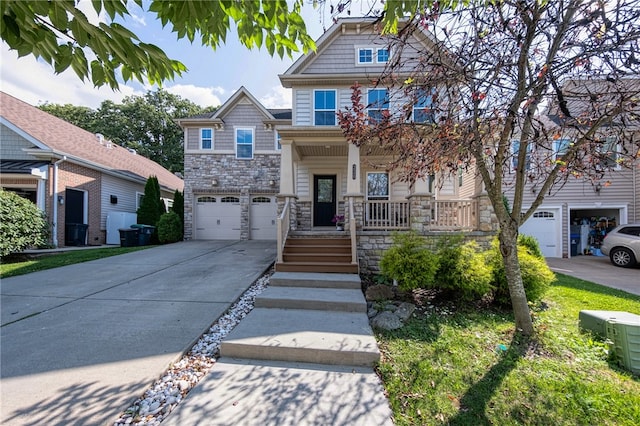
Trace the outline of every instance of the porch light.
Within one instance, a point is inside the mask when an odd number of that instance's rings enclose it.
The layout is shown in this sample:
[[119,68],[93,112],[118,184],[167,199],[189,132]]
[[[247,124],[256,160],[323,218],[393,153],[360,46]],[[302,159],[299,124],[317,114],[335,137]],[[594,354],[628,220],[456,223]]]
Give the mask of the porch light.
[[269,186],[273,186],[271,187],[275,186],[276,183],[275,180],[269,180]]

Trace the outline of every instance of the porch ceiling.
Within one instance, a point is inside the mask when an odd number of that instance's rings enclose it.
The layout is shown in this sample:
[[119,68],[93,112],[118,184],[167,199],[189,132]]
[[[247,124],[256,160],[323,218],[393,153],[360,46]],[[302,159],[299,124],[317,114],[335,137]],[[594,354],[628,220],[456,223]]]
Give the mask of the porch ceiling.
[[348,148],[346,144],[336,145],[331,145],[329,144],[325,145],[318,144],[314,145],[296,145],[297,151],[300,157],[346,157],[348,154]]

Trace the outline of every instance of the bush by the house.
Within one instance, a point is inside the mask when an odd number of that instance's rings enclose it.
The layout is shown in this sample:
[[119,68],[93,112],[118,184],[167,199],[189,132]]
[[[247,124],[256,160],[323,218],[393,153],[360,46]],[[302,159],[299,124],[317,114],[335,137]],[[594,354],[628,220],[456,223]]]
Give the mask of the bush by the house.
[[467,301],[479,299],[493,290],[491,268],[485,264],[485,257],[477,243],[473,240],[462,244],[462,236],[443,238],[439,241],[437,254],[439,259],[436,280],[437,287],[453,291],[461,299]]
[[518,245],[525,247],[530,254],[540,259],[544,259],[544,256],[539,246],[539,244],[536,238],[528,235],[520,234],[518,237]]
[[183,233],[182,230],[183,228],[182,221],[176,213],[172,211],[163,214],[158,221],[157,229],[159,241],[161,243],[173,243],[182,240]]
[[14,253],[20,252],[30,247],[35,247],[43,245],[47,243],[48,227],[47,222],[42,212],[30,201],[12,192],[0,189],[0,256],[5,256]]
[[[524,287],[528,302],[535,302],[541,299],[544,294],[549,287],[555,280],[555,276],[546,263],[544,258],[530,253],[531,240],[518,245],[518,255]],[[499,248],[498,240],[494,239],[491,249],[487,251],[487,263],[490,264],[493,271],[493,280],[495,288],[494,297],[494,302],[504,305],[510,305],[511,301],[502,257]]]
[[151,243],[157,243],[158,239],[157,230],[157,225],[160,218],[166,211],[166,207],[161,197],[161,192],[158,180],[156,176],[150,176],[145,184],[144,195],[137,211],[137,223],[154,226],[156,227],[151,238]]
[[380,262],[380,267],[383,274],[390,278],[395,279],[398,283],[398,287],[402,290],[409,290],[417,288],[432,288],[434,285],[434,279],[438,264],[438,257],[425,247],[425,240],[414,232],[408,232],[406,233],[398,233],[393,236],[393,244],[389,249],[384,252]]
[[184,196],[182,192],[177,189],[174,193],[173,205],[170,210],[176,213],[180,219],[182,226],[182,230],[181,234],[180,239],[182,239],[184,232]]

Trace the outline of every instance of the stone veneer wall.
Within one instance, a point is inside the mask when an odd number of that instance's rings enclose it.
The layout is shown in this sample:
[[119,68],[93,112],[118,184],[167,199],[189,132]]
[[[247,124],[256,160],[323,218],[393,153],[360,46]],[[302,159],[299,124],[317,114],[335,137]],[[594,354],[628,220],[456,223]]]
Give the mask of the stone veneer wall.
[[[226,194],[239,196],[241,201],[241,239],[248,239],[250,234],[249,215],[250,195],[261,194],[275,195],[279,192],[280,154],[258,154],[251,160],[237,160],[234,155],[218,154],[185,154],[184,221],[185,231],[184,240],[191,240],[194,235],[194,203],[197,196],[205,195]],[[215,178],[217,185],[212,185]]]
[[[379,264],[382,253],[392,245],[394,232],[388,231],[358,231],[358,257],[360,272],[364,274],[379,273],[380,269]],[[475,240],[481,248],[488,249],[492,240],[496,234],[492,232],[474,231],[465,233],[464,241]],[[433,248],[438,238],[459,234],[454,232],[424,232],[426,233],[419,233],[429,240],[433,241]]]

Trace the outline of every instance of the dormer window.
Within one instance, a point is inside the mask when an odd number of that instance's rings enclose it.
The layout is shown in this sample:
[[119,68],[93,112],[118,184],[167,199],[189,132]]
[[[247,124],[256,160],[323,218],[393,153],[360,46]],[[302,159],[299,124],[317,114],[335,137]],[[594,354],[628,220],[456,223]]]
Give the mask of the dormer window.
[[389,48],[373,47],[356,47],[356,65],[365,65],[386,64],[389,60]]

